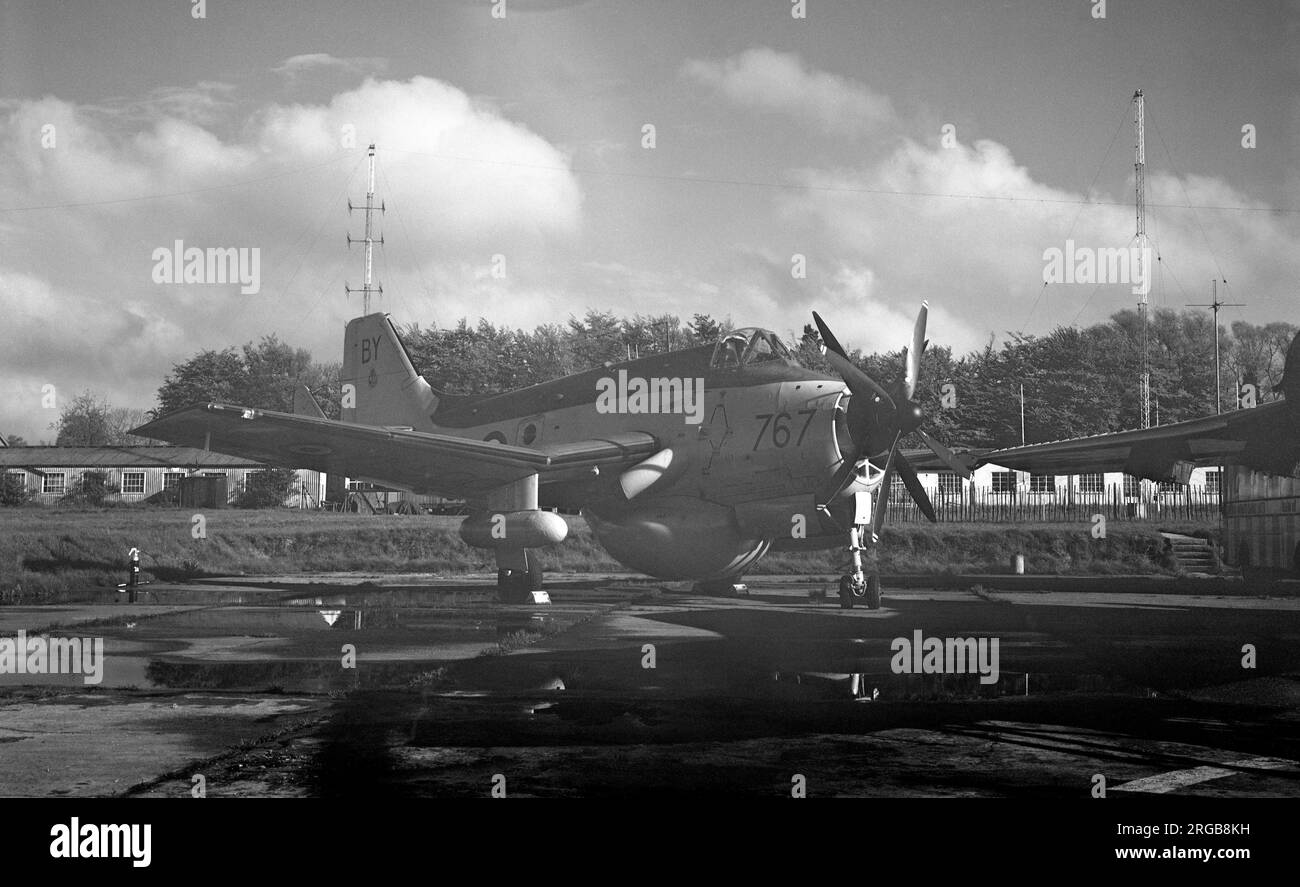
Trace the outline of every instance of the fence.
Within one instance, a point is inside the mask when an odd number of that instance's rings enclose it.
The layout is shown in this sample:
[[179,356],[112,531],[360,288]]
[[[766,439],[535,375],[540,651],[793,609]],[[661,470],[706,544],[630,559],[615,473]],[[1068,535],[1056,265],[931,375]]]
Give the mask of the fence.
[[[1021,490],[996,492],[989,488],[964,488],[954,491],[927,490],[939,521],[1012,523],[1017,522],[1088,522],[1097,514],[1103,514],[1108,521],[1218,521],[1220,516],[1220,497],[1216,490],[1199,487],[1183,487],[1155,493],[1146,502],[1137,496],[1124,494],[1118,487],[1095,493],[1038,493]],[[928,520],[904,490],[895,489],[887,507],[886,525]]]

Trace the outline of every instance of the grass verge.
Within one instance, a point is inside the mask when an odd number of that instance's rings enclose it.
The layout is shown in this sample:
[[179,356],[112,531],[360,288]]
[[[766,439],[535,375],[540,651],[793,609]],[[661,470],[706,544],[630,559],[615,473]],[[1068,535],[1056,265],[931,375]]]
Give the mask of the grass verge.
[[[142,572],[162,582],[182,582],[202,576],[347,571],[458,574],[495,571],[492,553],[467,546],[456,533],[460,518],[425,516],[370,516],[287,510],[215,510],[202,514],[202,531],[191,512],[154,507],[90,509],[32,506],[0,509],[0,604],[94,600],[127,578],[129,548],[140,548]],[[1092,539],[1090,524],[1051,525],[913,524],[885,528],[875,566],[885,573],[962,573],[1005,572],[1016,553],[1025,556],[1027,572],[1045,574],[1167,574],[1173,570],[1164,553],[1160,528],[1213,538],[1217,528],[1111,522],[1105,539]],[[600,548],[581,517],[567,517],[572,530],[567,541],[542,553],[546,570],[581,573],[625,570]],[[757,573],[837,573],[845,557],[840,551],[773,552],[757,564]]]

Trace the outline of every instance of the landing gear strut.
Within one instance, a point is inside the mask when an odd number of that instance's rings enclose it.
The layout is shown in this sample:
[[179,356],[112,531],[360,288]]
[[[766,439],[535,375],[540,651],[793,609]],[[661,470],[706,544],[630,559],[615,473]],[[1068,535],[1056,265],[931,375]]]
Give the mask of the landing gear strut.
[[879,609],[881,604],[880,580],[878,574],[866,574],[863,569],[861,553],[864,549],[861,543],[862,528],[855,526],[849,530],[849,550],[851,558],[851,571],[840,578],[839,587],[840,607],[851,610],[857,601],[863,602],[869,610]]

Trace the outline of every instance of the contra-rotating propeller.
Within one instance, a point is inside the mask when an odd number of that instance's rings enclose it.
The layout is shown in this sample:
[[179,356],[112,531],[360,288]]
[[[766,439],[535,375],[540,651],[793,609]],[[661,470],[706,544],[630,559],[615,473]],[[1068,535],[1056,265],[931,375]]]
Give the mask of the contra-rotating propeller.
[[923,302],[914,327],[912,342],[903,352],[904,374],[892,395],[849,360],[842,346],[819,315],[812,313],[826,350],[827,359],[844,380],[852,394],[846,419],[854,458],[845,458],[835,477],[828,503],[837,497],[853,480],[861,463],[868,458],[886,456],[884,472],[872,515],[872,531],[877,537],[883,522],[893,475],[897,471],[909,493],[929,520],[936,521],[934,509],[912,465],[899,448],[901,438],[914,430],[942,462],[961,476],[970,478],[970,469],[948,449],[919,428],[924,418],[920,406],[913,398],[917,385],[923,353],[928,343],[925,337],[928,303]]

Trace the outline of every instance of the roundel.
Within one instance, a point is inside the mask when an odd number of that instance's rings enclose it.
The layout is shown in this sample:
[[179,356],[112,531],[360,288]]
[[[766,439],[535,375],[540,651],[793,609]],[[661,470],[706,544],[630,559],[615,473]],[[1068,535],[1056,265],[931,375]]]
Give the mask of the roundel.
[[521,440],[524,445],[530,445],[537,439],[537,426],[533,423],[529,423],[523,430]]
[[503,433],[499,431],[492,431],[483,439],[486,441],[495,442],[503,444],[508,443]]

